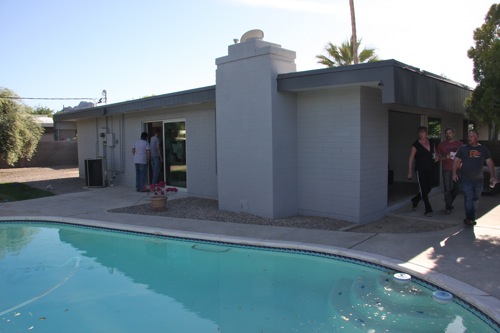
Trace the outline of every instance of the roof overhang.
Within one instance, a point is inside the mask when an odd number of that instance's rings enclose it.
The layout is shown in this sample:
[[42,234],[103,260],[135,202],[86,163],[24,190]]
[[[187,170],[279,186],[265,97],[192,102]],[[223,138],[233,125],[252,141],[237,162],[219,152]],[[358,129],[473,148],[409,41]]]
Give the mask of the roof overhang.
[[394,60],[385,60],[383,61],[316,70],[283,74],[277,75],[278,91],[283,92],[295,93],[353,85],[375,87],[382,90],[382,104],[403,105],[407,107],[414,107],[461,113],[464,112],[463,102],[471,92],[471,88],[437,75],[419,69]]
[[61,112],[54,114],[54,121],[75,121],[80,119],[101,117],[111,115],[133,113],[158,109],[170,108],[179,106],[194,105],[198,105],[208,103],[215,103],[215,85],[201,88],[155,96],[112,104],[108,104],[91,108]]

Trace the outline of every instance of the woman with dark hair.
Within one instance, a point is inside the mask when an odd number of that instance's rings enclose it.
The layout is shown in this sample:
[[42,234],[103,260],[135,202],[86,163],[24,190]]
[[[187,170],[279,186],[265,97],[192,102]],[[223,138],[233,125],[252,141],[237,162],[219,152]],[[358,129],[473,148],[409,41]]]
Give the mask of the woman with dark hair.
[[434,163],[436,159],[435,154],[435,146],[429,141],[428,136],[427,127],[423,126],[419,126],[418,131],[418,138],[412,145],[409,159],[408,176],[409,181],[413,178],[413,165],[415,161],[414,170],[415,170],[419,186],[419,193],[411,199],[412,205],[412,209],[415,211],[421,199],[424,203],[425,209],[425,216],[432,217],[433,211],[428,196],[432,188]]

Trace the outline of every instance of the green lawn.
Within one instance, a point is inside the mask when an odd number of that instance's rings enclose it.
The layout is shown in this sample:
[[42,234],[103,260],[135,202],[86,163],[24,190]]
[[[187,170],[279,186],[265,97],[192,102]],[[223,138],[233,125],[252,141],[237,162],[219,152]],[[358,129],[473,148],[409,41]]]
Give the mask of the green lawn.
[[15,201],[27,200],[32,199],[49,196],[53,196],[54,194],[50,192],[43,190],[31,187],[27,185],[20,183],[0,183],[0,202]]

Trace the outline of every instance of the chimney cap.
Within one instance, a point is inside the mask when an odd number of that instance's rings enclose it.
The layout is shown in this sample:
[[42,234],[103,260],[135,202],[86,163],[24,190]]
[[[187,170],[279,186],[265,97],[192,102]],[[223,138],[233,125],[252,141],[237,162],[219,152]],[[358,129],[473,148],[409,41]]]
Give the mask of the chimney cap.
[[254,30],[250,30],[243,34],[241,38],[240,37],[240,42],[243,43],[247,40],[250,39],[258,39],[262,40],[264,36],[264,34],[262,30],[258,29],[252,29]]

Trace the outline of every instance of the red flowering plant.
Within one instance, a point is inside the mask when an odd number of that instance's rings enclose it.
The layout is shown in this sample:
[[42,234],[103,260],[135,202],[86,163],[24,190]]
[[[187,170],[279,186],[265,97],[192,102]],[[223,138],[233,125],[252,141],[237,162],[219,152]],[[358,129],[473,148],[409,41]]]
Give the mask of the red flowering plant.
[[155,184],[151,184],[149,189],[152,194],[152,196],[157,197],[168,197],[173,195],[177,193],[178,189],[174,187],[167,187],[167,184],[163,181],[159,182],[161,183]]

